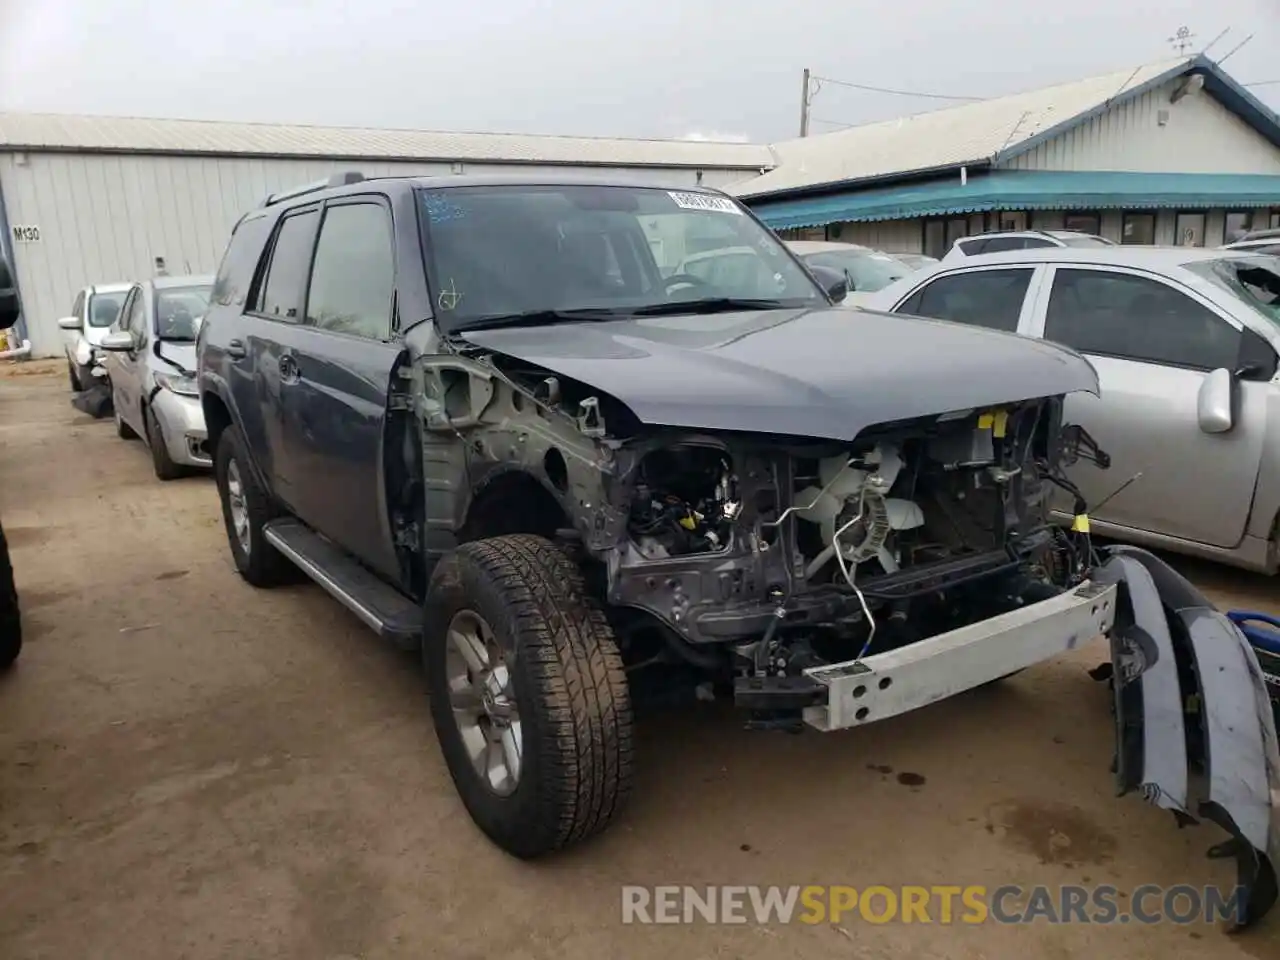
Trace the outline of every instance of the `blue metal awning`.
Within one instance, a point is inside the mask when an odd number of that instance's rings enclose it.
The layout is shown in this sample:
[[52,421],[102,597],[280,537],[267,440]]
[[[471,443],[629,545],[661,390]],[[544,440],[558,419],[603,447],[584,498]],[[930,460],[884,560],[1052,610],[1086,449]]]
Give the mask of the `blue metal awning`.
[[1280,207],[1280,175],[1109,172],[1004,171],[970,177],[963,185],[958,176],[942,180],[770,203],[745,201],[766,224],[775,229],[824,225],[830,223],[905,219],[1002,210],[1186,209]]

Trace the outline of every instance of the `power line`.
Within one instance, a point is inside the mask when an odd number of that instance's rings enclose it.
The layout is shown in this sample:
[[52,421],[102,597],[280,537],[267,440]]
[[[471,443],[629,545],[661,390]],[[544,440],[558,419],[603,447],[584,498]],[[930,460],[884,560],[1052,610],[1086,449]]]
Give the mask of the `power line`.
[[1266,86],[1275,85],[1280,85],[1280,79],[1274,79],[1272,80],[1255,82],[1242,84],[1243,86],[1248,87]]
[[830,78],[816,76],[811,79],[817,83],[829,83],[834,85],[852,88],[867,92],[901,96],[954,101],[978,101],[986,98],[978,97],[964,96],[886,88]]

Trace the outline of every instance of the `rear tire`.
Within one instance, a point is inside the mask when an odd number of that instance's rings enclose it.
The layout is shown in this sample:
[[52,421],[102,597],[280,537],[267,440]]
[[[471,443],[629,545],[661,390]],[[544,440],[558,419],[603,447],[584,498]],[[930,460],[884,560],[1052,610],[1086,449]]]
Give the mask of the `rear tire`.
[[172,460],[167,448],[161,425],[152,407],[148,405],[145,412],[145,421],[148,444],[155,474],[162,482],[177,479],[184,474],[183,468]]
[[[604,613],[587,597],[578,568],[550,540],[514,534],[465,544],[438,563],[427,592],[423,653],[432,714],[439,743],[459,795],[475,823],[495,844],[518,858],[533,858],[569,846],[602,831],[625,806],[633,781],[632,709],[621,657]],[[482,659],[492,667],[474,673],[459,654],[462,624],[481,624],[494,653]],[[501,749],[509,733],[518,745],[517,774],[490,785],[495,778],[492,748],[509,769],[511,755]]]
[[0,528],[0,670],[8,669],[18,659],[22,646],[22,629],[19,603],[7,541],[2,525]]
[[266,524],[283,514],[258,483],[249,465],[245,442],[238,428],[232,425],[226,427],[220,435],[214,458],[214,471],[231,552],[238,572],[249,583],[258,587],[270,587],[295,579],[298,570],[266,540],[263,529]]

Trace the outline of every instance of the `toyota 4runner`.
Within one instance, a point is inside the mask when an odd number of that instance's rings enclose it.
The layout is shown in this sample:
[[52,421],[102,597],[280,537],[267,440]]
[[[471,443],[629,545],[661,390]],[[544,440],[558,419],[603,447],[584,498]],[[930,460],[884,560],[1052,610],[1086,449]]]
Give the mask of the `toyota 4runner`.
[[[1083,502],[1069,531],[1047,522],[1051,488],[1074,489],[1063,467],[1106,458],[1080,429],[1060,422],[1064,394],[1098,389],[1091,364],[1066,348],[976,327],[838,308],[844,278],[801,264],[750,212],[722,193],[574,179],[406,178],[368,180],[349,174],[268,198],[235,226],[199,337],[199,385],[231,552],[244,579],[264,588],[301,569],[375,631],[423,655],[437,739],[465,807],[490,839],[521,858],[540,855],[595,834],[621,810],[633,778],[633,699],[689,681],[693,695],[731,697],[754,727],[833,730],[869,724],[981,686],[1109,633],[1118,790],[1135,790],[1182,818],[1209,817],[1230,831],[1252,921],[1275,901],[1277,751],[1273,721],[1256,659],[1242,635],[1182,578],[1147,552],[1092,545]],[[693,253],[736,250],[712,275],[675,271]]]

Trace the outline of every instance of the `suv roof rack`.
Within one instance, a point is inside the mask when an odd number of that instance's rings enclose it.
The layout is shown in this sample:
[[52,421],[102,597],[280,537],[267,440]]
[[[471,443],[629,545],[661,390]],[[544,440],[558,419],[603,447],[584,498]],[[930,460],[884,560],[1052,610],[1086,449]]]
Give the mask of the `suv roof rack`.
[[291,199],[329,188],[345,186],[364,181],[365,177],[359,171],[347,171],[333,174],[326,179],[271,194],[264,199],[260,206],[267,207],[284,200]]

